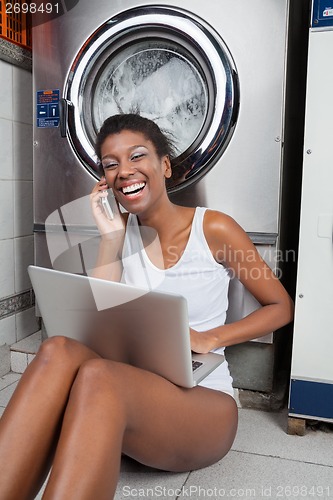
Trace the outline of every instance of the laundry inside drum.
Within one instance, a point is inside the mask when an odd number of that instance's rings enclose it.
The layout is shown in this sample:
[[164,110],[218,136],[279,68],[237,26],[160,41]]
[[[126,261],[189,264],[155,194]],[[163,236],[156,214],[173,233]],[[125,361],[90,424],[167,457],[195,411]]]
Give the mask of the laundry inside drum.
[[94,91],[92,103],[92,111],[95,129],[98,130],[106,118],[112,115],[120,113],[137,113],[153,120],[169,135],[173,142],[178,156],[187,150],[195,140],[202,129],[206,119],[208,106],[208,95],[207,86],[199,67],[175,47],[167,46],[167,42],[152,43],[147,47],[147,42],[140,42],[123,50],[105,64],[99,75]]

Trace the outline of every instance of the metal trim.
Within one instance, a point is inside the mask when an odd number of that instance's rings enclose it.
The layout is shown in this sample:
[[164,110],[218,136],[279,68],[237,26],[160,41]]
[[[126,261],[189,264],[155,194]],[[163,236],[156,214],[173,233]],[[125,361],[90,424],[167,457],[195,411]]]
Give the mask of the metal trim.
[[271,233],[251,232],[247,232],[248,235],[254,244],[261,245],[276,245],[277,241],[277,233]]
[[[90,91],[92,84],[88,82],[92,71],[95,75],[104,62],[105,53],[110,57],[126,43],[142,38],[155,37],[168,39],[172,37],[179,45],[196,55],[198,64],[204,73],[208,73],[209,83],[209,112],[204,126],[190,147],[179,155],[174,161],[172,178],[168,181],[167,188],[169,192],[177,191],[197,181],[211,169],[224,152],[234,132],[239,108],[239,82],[235,64],[226,45],[219,35],[204,21],[178,8],[155,6],[134,8],[123,12],[102,25],[87,41],[79,53],[72,66],[66,82],[64,98],[73,104],[69,110],[67,129],[69,139],[76,153],[83,164],[95,177],[99,178],[100,173],[92,142],[88,136],[83,119],[83,110],[87,100],[84,96],[86,86]],[[227,88],[222,83],[227,79]]]
[[35,233],[65,233],[69,232],[74,233],[83,234],[96,236],[100,236],[99,230],[94,226],[72,225],[68,225],[64,224],[57,224],[47,225],[47,230],[45,224],[34,224],[33,231]]

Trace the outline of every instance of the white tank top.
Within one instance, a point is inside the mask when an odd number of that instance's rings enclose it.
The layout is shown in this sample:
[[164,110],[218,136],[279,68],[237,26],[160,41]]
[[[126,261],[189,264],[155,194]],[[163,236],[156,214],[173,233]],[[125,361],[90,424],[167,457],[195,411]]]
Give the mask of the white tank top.
[[[143,246],[137,218],[134,214],[129,214],[123,250],[123,264],[124,268],[122,281],[128,284],[144,288],[176,293],[185,297],[187,301],[190,327],[200,332],[208,330],[224,324],[228,305],[228,289],[230,278],[228,271],[224,266],[216,262],[212,255],[203,231],[203,221],[206,209],[202,207],[196,207],[189,238],[183,253],[178,261],[171,267],[167,269],[161,269],[153,264],[149,258]],[[227,362],[224,362],[205,379],[200,385],[224,391],[233,396],[232,379],[229,373]],[[225,348],[219,348],[214,352],[223,353]],[[172,253],[172,248],[168,251]]]

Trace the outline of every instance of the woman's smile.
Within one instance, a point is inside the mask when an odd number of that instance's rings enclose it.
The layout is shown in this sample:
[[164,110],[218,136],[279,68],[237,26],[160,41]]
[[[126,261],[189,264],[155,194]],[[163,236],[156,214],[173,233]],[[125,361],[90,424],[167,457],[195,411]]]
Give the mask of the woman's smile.
[[141,198],[144,193],[147,184],[146,181],[133,181],[131,182],[118,188],[118,192],[119,192],[128,200],[137,200]]

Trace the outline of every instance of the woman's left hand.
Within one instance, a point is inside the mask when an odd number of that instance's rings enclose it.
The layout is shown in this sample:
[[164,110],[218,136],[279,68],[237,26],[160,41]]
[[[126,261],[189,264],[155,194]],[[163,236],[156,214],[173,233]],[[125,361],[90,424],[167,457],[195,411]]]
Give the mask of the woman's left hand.
[[217,339],[209,332],[199,332],[191,328],[190,329],[190,334],[191,350],[196,353],[205,354],[218,347],[217,343]]

